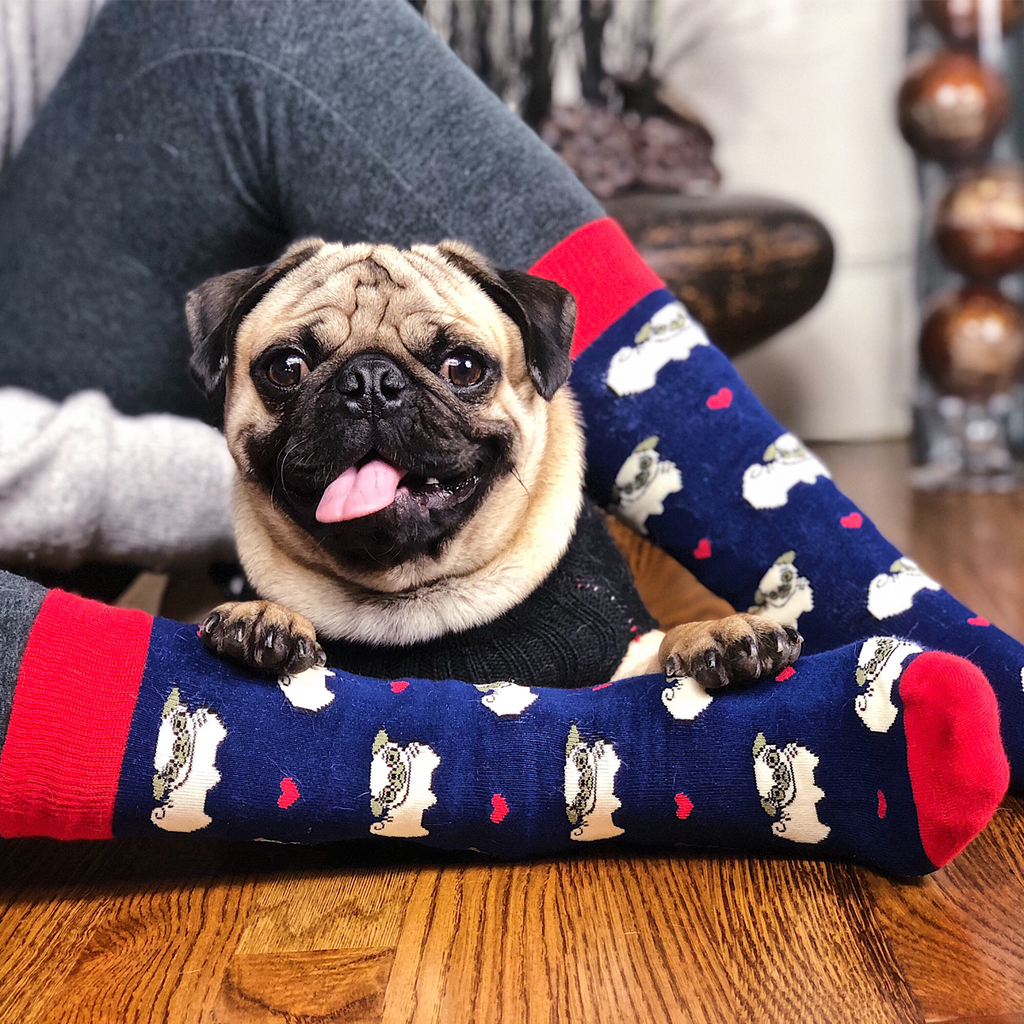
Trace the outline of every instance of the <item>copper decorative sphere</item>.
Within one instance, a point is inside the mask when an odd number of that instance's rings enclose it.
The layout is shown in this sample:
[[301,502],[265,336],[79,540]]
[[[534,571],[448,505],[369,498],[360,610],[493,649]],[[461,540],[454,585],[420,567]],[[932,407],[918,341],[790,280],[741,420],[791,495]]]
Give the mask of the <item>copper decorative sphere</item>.
[[[950,42],[964,44],[973,42],[978,38],[981,0],[922,0],[921,8],[928,20],[939,29]],[[1003,35],[1012,31],[1024,16],[1024,0],[1001,0],[1000,9],[1001,24]]]
[[936,221],[936,240],[943,257],[949,265],[974,280],[993,280],[1024,266],[1024,170],[1015,166],[991,166],[968,172],[951,183],[939,205]]
[[968,399],[982,400],[1008,390],[1016,380],[1024,364],[1024,312],[994,288],[975,284],[960,290],[940,294],[933,303],[921,330],[920,347],[923,367],[940,391]]
[[900,129],[908,143],[924,157],[952,164],[968,162],[983,156],[1005,123],[1008,115],[1008,94],[1004,79],[968,52],[941,51],[935,54],[924,54],[912,63],[900,89],[898,99],[898,116]]

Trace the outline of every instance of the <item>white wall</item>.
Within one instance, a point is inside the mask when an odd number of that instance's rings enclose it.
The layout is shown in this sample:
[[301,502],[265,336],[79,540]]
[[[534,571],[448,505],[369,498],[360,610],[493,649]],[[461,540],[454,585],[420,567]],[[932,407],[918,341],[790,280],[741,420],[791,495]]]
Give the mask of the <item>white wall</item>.
[[819,216],[832,232],[838,253],[828,293],[811,315],[736,362],[739,371],[783,423],[811,439],[844,439],[900,436],[909,429],[909,400],[914,380],[917,320],[912,284],[918,207],[911,152],[897,133],[894,104],[904,67],[906,5],[900,0],[659,0],[656,69],[703,116],[716,139],[715,157],[728,191],[772,195],[793,200]]

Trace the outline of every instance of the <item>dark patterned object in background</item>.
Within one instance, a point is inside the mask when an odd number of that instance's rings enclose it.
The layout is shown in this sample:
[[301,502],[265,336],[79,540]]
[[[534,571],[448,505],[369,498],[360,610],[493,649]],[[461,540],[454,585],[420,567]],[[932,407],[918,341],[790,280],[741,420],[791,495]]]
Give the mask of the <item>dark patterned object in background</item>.
[[834,258],[834,244],[825,226],[810,213],[790,203],[758,197],[721,195],[702,197],[641,194],[613,198],[605,203],[608,213],[620,222],[646,261],[706,329],[710,339],[732,358],[795,322],[817,304],[828,285]]
[[541,126],[541,137],[561,156],[594,195],[603,200],[638,189],[675,192],[706,191],[719,183],[720,175],[712,160],[713,141],[707,129],[695,119],[689,120],[666,109],[645,119],[633,110],[620,114],[590,103],[574,107],[555,107]]

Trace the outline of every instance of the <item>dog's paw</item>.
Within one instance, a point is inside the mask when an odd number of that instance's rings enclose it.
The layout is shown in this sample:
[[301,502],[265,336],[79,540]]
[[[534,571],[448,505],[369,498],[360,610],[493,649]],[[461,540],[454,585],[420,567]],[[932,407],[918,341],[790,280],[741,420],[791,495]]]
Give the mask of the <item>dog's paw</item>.
[[733,683],[754,681],[776,674],[797,660],[801,651],[803,639],[794,627],[780,624],[766,617],[752,614],[737,614],[718,620],[684,624],[669,631],[662,642],[659,653],[662,668],[669,678],[692,677],[707,690],[716,690]]
[[200,635],[206,647],[214,653],[256,670],[294,675],[311,667],[326,664],[326,654],[316,640],[315,629],[308,619],[274,602],[258,601],[225,603],[213,610],[200,627]]

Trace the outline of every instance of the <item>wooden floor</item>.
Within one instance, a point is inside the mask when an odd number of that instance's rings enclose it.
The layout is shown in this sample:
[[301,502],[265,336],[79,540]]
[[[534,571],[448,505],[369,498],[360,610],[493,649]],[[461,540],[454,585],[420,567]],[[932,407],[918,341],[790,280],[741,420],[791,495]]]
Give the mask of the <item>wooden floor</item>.
[[[986,831],[953,865],[920,883],[896,883],[862,868],[793,860],[624,852],[501,866],[396,845],[383,863],[378,843],[307,849],[172,839],[64,845],[42,841],[0,842],[0,1024],[140,1022],[439,1022],[443,1024],[543,1022],[821,1022],[825,1024],[948,1021],[1024,1024],[1024,805],[1011,799]],[[977,612],[1024,638],[1024,497],[911,494],[905,484],[905,449],[900,444],[830,447],[823,452],[839,481],[891,537]]]

